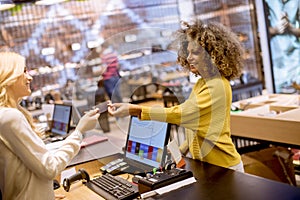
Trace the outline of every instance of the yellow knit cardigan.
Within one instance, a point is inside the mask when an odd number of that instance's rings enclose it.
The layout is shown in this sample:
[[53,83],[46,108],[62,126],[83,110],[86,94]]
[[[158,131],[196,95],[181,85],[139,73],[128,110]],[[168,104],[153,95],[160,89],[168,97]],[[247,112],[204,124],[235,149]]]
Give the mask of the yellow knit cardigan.
[[216,165],[224,167],[228,167],[236,165],[242,160],[231,139],[230,126],[230,107],[232,99],[231,87],[228,80],[223,77],[219,77],[208,80],[199,79],[196,84],[195,84],[189,97],[183,104],[169,108],[164,108],[156,106],[150,107],[142,106],[142,111],[140,117],[141,120],[152,120],[163,121],[181,126],[186,128],[186,141],[180,146],[180,150],[185,153],[189,150],[193,159],[196,159]]

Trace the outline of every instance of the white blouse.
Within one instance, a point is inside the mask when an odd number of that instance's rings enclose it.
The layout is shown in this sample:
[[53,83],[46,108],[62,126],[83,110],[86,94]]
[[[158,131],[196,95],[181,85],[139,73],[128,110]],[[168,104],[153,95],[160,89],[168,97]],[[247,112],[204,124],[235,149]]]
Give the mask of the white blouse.
[[25,117],[19,110],[12,108],[2,108],[0,110],[0,178],[0,188],[2,192],[2,196],[3,200],[15,200],[19,199],[26,200],[33,200],[37,199],[50,200],[54,200],[53,180],[70,162],[75,155],[79,152],[82,139],[82,135],[77,129],[68,137],[64,141],[63,145],[54,152],[47,150],[45,145],[41,138],[36,135],[30,126]]

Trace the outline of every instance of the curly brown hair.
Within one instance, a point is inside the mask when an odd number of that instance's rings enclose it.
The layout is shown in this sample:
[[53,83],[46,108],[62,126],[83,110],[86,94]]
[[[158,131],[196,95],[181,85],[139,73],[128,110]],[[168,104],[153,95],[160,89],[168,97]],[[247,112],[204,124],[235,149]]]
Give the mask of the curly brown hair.
[[188,54],[187,48],[188,44],[188,41],[194,41],[198,43],[207,53],[211,60],[212,64],[217,67],[220,74],[229,80],[240,77],[242,71],[243,65],[243,60],[242,58],[244,50],[236,35],[226,27],[221,24],[214,22],[210,22],[206,24],[200,20],[196,20],[195,23],[190,25],[186,21],[181,23],[186,27],[177,31],[176,37],[179,42],[179,48],[178,52],[177,61],[183,68],[189,69],[189,65],[187,60]]

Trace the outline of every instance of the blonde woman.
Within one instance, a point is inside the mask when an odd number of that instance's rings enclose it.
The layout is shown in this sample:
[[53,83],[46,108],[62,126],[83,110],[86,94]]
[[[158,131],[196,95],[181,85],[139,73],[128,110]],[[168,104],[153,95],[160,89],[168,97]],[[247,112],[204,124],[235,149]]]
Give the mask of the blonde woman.
[[78,153],[82,139],[82,134],[87,131],[94,128],[98,120],[99,115],[96,109],[90,111],[82,117],[75,130],[70,136],[66,138],[65,142],[54,154],[48,151],[44,143],[39,136],[39,132],[34,126],[31,115],[19,105],[20,99],[31,94],[30,83],[33,78],[29,75],[25,65],[25,58],[17,53],[11,52],[0,52],[0,153],[0,187],[3,200],[17,200],[15,199],[30,200],[40,199],[47,200],[51,200],[55,199],[53,188],[53,180],[68,164],[74,156]]

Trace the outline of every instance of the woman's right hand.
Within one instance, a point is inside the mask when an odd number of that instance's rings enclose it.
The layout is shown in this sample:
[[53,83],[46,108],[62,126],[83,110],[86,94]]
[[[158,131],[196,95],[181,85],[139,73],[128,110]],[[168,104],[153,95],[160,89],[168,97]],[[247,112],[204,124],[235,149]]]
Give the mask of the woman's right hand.
[[82,133],[85,133],[87,131],[95,128],[97,123],[98,123],[98,119],[100,115],[99,113],[99,109],[97,108],[92,110],[91,110],[86,113],[81,118],[79,121],[79,122],[76,127],[76,129]]
[[142,107],[138,105],[129,103],[113,103],[113,105],[110,101],[108,104],[108,111],[110,115],[117,117],[125,117],[131,115],[136,116],[140,116],[142,111]]
[[129,109],[131,104],[127,103],[115,103],[113,104],[109,103],[108,106],[108,111],[110,115],[117,117],[124,117],[129,116]]

